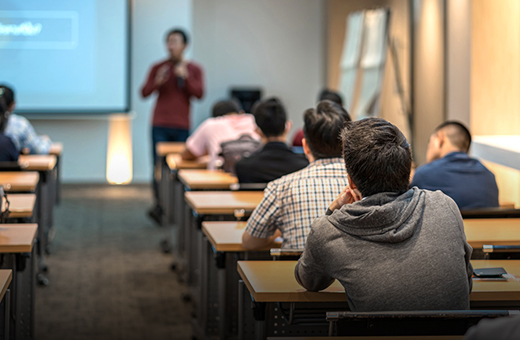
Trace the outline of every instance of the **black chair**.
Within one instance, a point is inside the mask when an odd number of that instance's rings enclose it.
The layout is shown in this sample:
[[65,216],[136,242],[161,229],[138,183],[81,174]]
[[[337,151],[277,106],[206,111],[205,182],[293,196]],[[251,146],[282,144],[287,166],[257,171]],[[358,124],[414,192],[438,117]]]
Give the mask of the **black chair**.
[[25,169],[26,167],[27,169],[27,164],[20,163],[16,162],[11,162],[3,161],[5,162],[0,162],[0,172],[15,171],[20,171]]
[[441,310],[439,311],[409,311],[387,312],[327,312],[327,321],[329,321],[329,336],[391,336],[462,335],[472,326],[477,324],[481,319],[488,318],[494,318],[519,315],[520,311],[514,310]]
[[266,188],[268,183],[236,183],[230,185],[230,190],[233,191],[262,191]]
[[497,207],[499,208],[485,208],[477,209],[461,210],[461,214],[464,219],[472,219],[495,218],[520,218],[520,209],[508,208],[503,208]]

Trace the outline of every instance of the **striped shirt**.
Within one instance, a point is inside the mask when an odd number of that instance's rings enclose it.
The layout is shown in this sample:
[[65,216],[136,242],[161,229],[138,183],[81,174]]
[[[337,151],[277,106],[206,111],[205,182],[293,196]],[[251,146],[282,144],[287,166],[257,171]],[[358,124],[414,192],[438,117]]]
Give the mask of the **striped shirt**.
[[273,235],[277,229],[281,229],[283,240],[283,248],[303,248],[312,223],[316,218],[325,214],[329,206],[344,189],[348,183],[344,161],[340,158],[318,159],[302,170],[282,177],[269,183],[264,192],[264,197],[247,222],[246,232],[255,237],[262,238],[267,238]]

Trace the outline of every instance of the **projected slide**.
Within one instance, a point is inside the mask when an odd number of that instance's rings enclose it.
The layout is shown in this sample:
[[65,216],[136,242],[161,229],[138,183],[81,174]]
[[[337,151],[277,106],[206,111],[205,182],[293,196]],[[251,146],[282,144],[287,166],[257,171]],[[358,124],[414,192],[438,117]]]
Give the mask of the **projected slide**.
[[15,89],[17,96],[17,110],[47,113],[56,113],[121,112],[128,109],[128,43],[129,39],[128,14],[128,0],[2,0],[0,11],[0,83],[6,83]]

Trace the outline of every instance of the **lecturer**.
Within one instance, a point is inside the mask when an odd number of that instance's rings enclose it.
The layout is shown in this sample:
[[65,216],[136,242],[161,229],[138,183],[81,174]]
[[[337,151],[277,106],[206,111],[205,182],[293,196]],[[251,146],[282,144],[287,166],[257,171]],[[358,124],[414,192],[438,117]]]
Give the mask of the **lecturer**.
[[[152,140],[154,167],[156,163],[157,157],[155,145],[159,142],[172,141],[184,141],[189,137],[190,119],[190,98],[195,97],[200,99],[204,94],[203,73],[202,68],[193,62],[185,59],[183,54],[188,44],[188,38],[186,33],[179,29],[173,29],[166,34],[166,44],[169,54],[169,58],[154,65],[149,74],[146,82],[140,91],[144,99],[156,91],[158,95],[154,110],[152,124]],[[148,213],[156,222],[160,223],[162,212],[158,197],[158,184],[153,176],[153,184],[155,205]]]

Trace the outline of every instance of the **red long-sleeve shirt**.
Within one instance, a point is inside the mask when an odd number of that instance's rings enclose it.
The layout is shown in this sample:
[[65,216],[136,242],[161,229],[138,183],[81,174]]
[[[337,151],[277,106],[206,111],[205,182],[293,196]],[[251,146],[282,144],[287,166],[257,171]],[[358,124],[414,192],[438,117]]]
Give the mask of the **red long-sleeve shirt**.
[[[170,60],[165,60],[154,65],[149,73],[146,83],[141,89],[141,93],[144,98],[156,91],[158,95],[154,110],[152,125],[155,126],[186,129],[190,129],[190,98],[195,97],[199,99],[204,95],[203,73],[202,68],[198,65],[191,61],[187,63],[188,76],[184,82],[184,88],[179,88],[177,78],[174,72],[174,63]],[[171,74],[166,82],[160,86],[156,86],[155,82],[156,72],[165,64],[170,65],[170,70]]]

